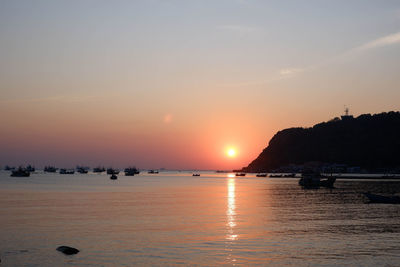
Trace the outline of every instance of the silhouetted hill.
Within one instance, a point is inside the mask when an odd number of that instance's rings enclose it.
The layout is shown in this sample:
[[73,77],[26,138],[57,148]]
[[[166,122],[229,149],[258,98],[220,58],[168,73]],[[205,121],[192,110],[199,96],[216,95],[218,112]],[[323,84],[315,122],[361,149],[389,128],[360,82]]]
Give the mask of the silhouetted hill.
[[303,164],[309,162],[315,162],[346,164],[350,166],[358,166],[370,171],[386,168],[393,168],[400,167],[400,112],[390,112],[372,115],[368,114],[363,114],[356,118],[349,116],[342,119],[336,118],[328,122],[319,123],[310,128],[291,128],[280,131],[270,140],[269,144],[256,159],[243,169],[243,171],[250,172],[268,172],[283,166],[291,164]]

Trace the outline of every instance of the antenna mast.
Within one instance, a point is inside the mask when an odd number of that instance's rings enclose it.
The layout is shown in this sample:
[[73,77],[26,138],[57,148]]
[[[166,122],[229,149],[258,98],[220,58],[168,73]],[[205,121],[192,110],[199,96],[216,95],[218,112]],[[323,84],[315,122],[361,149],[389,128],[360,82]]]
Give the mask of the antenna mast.
[[345,114],[341,116],[341,119],[344,120],[349,120],[353,119],[353,116],[351,115],[349,115],[349,108],[345,106],[344,105],[345,111],[344,109],[345,113]]
[[345,106],[345,115],[348,116],[349,114],[349,108]]

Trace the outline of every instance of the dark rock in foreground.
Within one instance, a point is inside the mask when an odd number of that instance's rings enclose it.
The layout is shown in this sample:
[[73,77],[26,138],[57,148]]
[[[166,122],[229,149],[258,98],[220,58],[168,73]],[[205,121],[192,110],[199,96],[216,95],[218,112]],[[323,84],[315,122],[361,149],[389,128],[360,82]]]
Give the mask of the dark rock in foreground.
[[385,169],[395,169],[400,168],[400,112],[389,112],[372,115],[365,114],[355,118],[351,116],[342,116],[342,119],[336,118],[330,121],[317,124],[310,128],[292,128],[279,131],[271,140],[269,144],[255,160],[241,170],[247,172],[269,172],[287,165],[294,164],[300,165],[309,162],[316,162],[345,164],[349,166],[357,166],[370,171]]
[[79,250],[75,248],[67,246],[59,246],[56,250],[61,252],[67,255],[71,255],[79,253]]

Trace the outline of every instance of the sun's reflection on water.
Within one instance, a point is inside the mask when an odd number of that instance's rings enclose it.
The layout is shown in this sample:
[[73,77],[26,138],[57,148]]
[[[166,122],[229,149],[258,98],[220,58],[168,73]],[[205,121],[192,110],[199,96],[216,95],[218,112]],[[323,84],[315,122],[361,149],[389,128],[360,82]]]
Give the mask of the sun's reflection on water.
[[226,213],[227,217],[227,235],[226,239],[233,241],[233,240],[237,240],[238,236],[239,235],[235,234],[234,228],[236,227],[236,223],[235,216],[236,218],[236,213],[235,208],[236,210],[235,197],[235,178],[229,177],[227,183],[227,189],[228,193],[227,202],[227,209]]

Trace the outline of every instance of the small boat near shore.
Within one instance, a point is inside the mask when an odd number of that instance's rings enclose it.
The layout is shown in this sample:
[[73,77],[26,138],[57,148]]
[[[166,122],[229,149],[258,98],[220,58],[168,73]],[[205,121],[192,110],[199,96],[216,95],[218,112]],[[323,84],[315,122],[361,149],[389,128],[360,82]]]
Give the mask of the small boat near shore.
[[111,180],[116,180],[118,178],[116,174],[112,174],[110,177]]
[[44,172],[48,172],[55,173],[57,170],[57,168],[53,166],[45,166],[44,168]]
[[130,168],[125,168],[124,172],[125,174],[125,176],[134,176],[135,174],[139,174],[140,172],[138,171],[136,167],[128,167]]
[[59,174],[73,174],[76,172],[72,169],[66,169],[62,168],[61,170],[60,168]]
[[25,169],[21,167],[20,167],[16,170],[12,170],[12,172],[10,176],[13,177],[28,177],[30,176],[30,172]]
[[193,173],[192,176],[199,176],[201,175],[197,173]]
[[86,174],[88,173],[88,169],[90,168],[86,167],[77,166],[76,168],[77,172],[82,174]]
[[105,171],[105,168],[103,167],[97,167],[93,169],[93,172],[96,173],[101,173]]
[[35,167],[31,165],[29,165],[24,169],[29,172],[34,172],[35,171]]
[[239,177],[243,177],[246,176],[246,173],[236,173],[235,176]]
[[368,199],[370,204],[371,203],[377,203],[394,204],[400,204],[400,196],[389,196],[374,194],[368,192],[367,193],[363,193]]
[[319,172],[307,171],[302,173],[302,177],[299,181],[299,185],[307,189],[323,187],[329,188],[333,188],[334,182],[336,181],[336,177],[328,177],[322,176]]
[[16,169],[15,167],[11,167],[8,165],[7,164],[4,168],[5,171],[12,171]]
[[157,174],[160,172],[157,170],[150,170],[149,169],[148,174]]
[[119,173],[120,171],[118,169],[108,168],[107,169],[107,174],[112,175],[120,174]]

